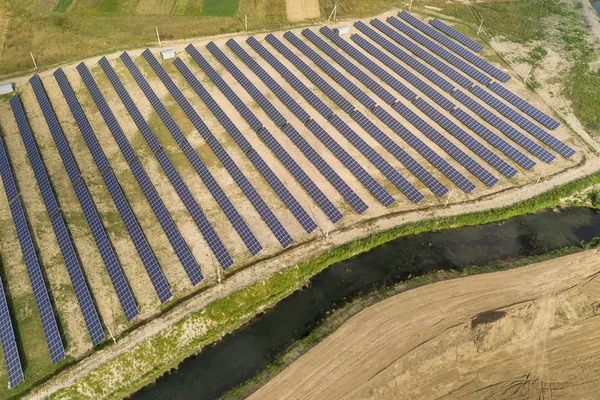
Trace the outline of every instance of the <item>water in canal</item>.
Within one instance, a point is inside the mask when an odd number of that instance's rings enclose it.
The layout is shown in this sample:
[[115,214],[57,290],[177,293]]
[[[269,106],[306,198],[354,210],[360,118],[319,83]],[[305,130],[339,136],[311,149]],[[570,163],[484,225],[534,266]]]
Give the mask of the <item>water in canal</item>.
[[325,316],[327,311],[340,306],[354,297],[387,285],[392,285],[413,276],[422,275],[435,270],[477,265],[486,265],[520,259],[588,241],[600,234],[600,212],[585,208],[569,208],[558,211],[550,210],[497,223],[402,237],[351,259],[335,264],[313,277],[308,287],[292,294],[274,307],[237,331],[227,336],[220,342],[206,348],[199,354],[184,361],[177,370],[158,379],[156,383],[131,396],[135,400],[156,399],[216,399],[256,375],[275,360],[291,342],[302,338],[309,334]]

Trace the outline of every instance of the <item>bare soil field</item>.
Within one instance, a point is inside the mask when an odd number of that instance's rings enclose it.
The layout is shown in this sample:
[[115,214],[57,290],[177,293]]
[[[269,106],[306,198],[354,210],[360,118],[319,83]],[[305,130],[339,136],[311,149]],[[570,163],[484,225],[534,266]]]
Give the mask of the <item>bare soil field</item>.
[[346,399],[554,399],[562,398],[597,399],[600,395],[600,277],[600,252],[595,249],[516,269],[436,283],[399,294],[373,306],[353,317],[334,333],[299,359],[250,397],[254,399],[307,399],[311,398]]
[[286,0],[286,8],[287,18],[289,22],[298,22],[303,21],[309,19],[314,19],[320,17],[320,13],[319,0]]

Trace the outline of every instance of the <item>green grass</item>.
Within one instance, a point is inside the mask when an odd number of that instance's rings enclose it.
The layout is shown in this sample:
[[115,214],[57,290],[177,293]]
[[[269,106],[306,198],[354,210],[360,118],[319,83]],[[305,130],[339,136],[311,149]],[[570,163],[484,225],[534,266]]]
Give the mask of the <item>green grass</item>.
[[102,0],[98,7],[97,6],[97,11],[101,13],[118,13],[120,8],[119,0]]
[[73,0],[59,0],[58,4],[56,6],[53,11],[55,12],[64,13],[69,7],[72,3]]
[[201,15],[206,16],[212,16],[229,17],[234,16],[237,12],[239,5],[239,0],[205,0],[203,6]]

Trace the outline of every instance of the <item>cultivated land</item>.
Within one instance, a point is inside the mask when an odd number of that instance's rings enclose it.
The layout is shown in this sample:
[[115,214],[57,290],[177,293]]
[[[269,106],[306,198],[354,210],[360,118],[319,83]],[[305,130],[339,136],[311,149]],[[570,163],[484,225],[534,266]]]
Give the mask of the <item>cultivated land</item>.
[[595,249],[516,269],[431,284],[395,296],[379,303],[358,314],[251,396],[250,399],[284,398],[289,399],[325,398],[330,399],[407,399],[411,398],[436,399],[524,399],[557,398],[597,399],[600,392],[599,372],[600,282],[600,252]]
[[[380,183],[396,198],[396,204],[386,209],[346,170],[225,45],[226,37],[212,39],[256,85],[370,207],[364,214],[358,216],[204,47],[208,40],[194,41],[194,45],[344,214],[342,221],[330,227],[325,216],[182,48],[187,44],[174,43],[172,47],[198,78],[321,228],[307,235],[170,62],[160,62],[296,241],[297,246],[285,252],[142,57],[140,49],[128,52],[265,248],[256,258],[251,256],[117,56],[119,52],[108,56],[109,60],[235,260],[234,268],[219,274],[226,282],[217,286],[217,269],[207,246],[99,66],[96,58],[85,61],[201,267],[205,279],[196,289],[191,286],[93,102],[72,64],[63,68],[171,285],[176,300],[161,307],[64,99],[50,71],[39,74],[112,241],[139,306],[141,316],[127,325],[113,290],[27,78],[16,79],[17,88],[67,222],[104,325],[120,340],[93,352],[65,270],[33,174],[6,99],[0,99],[0,127],[16,176],[63,333],[69,358],[56,367],[51,366],[6,201],[0,200],[0,214],[2,270],[26,368],[26,382],[12,391],[0,391],[2,397],[16,395],[75,360],[84,359],[32,393],[32,397],[51,395],[58,397],[117,397],[134,389],[239,324],[295,287],[291,282],[280,282],[282,288],[266,302],[260,297],[269,294],[255,288],[229,300],[241,304],[235,315],[207,305],[331,248],[414,221],[439,216],[456,215],[514,203],[600,169],[600,162],[595,153],[598,146],[573,114],[569,103],[559,104],[561,93],[546,94],[546,82],[556,78],[547,65],[538,65],[538,83],[547,103],[521,83],[518,76],[499,58],[493,47],[487,47],[482,54],[513,77],[505,86],[564,124],[551,134],[578,151],[570,161],[559,156],[547,169],[541,162],[530,172],[521,171],[508,181],[416,109],[412,109],[453,142],[501,179],[492,189],[485,186],[385,104],[384,108],[478,186],[470,196],[454,188],[449,207],[444,209],[446,198],[438,199],[365,132],[318,91],[314,91],[367,142],[426,196],[418,206],[411,203],[336,131],[245,43],[244,35],[235,39],[298,103]],[[364,108],[352,103],[449,188],[455,187]],[[287,61],[278,57],[309,89],[315,87]],[[277,37],[324,77],[323,73],[276,32]],[[255,36],[270,52],[277,54],[261,34]],[[374,95],[354,78],[345,74],[374,99]],[[329,82],[346,97],[351,98],[338,84]],[[326,230],[333,230],[327,241],[322,237]],[[5,370],[0,367],[0,378],[6,381]],[[378,16],[383,20],[397,11]],[[505,155],[485,145],[505,160]],[[494,43],[495,48],[502,48],[503,43]],[[535,183],[543,171],[544,178]],[[295,33],[304,40],[299,29]]]

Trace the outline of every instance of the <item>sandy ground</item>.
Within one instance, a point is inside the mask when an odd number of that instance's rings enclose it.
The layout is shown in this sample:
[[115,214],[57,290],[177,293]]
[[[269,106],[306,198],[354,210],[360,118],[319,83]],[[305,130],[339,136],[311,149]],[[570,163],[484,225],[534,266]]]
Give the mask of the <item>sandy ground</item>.
[[597,399],[600,395],[600,289],[600,251],[592,250],[513,270],[436,283],[397,295],[361,312],[255,393],[251,399],[490,399],[555,399],[560,398]]
[[286,0],[286,8],[287,18],[289,22],[298,22],[310,19],[320,18],[320,13],[319,0]]

